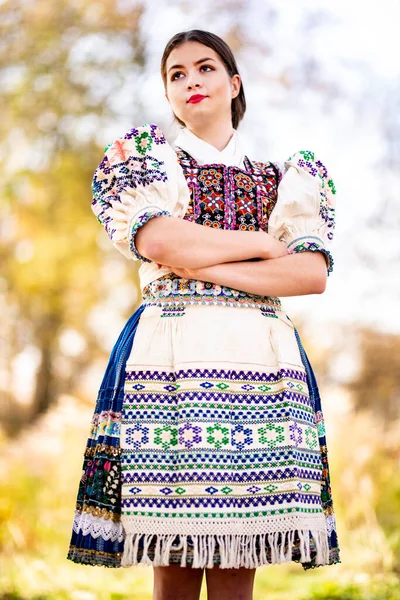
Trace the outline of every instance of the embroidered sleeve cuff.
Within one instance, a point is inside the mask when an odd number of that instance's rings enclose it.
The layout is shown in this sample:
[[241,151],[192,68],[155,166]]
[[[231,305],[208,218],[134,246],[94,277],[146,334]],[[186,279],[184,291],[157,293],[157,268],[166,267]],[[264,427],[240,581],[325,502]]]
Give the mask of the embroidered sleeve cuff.
[[136,257],[138,259],[145,262],[153,262],[147,258],[142,256],[138,251],[135,244],[135,237],[138,230],[152,218],[160,216],[172,216],[168,211],[160,209],[160,206],[148,206],[145,208],[143,208],[132,216],[129,223],[129,246],[131,251]]
[[298,238],[294,239],[288,246],[289,253],[297,253],[305,251],[311,251],[315,252],[318,251],[324,254],[327,265],[327,272],[329,276],[333,269],[334,260],[330,251],[325,248],[323,242],[319,237],[313,236],[305,236]]

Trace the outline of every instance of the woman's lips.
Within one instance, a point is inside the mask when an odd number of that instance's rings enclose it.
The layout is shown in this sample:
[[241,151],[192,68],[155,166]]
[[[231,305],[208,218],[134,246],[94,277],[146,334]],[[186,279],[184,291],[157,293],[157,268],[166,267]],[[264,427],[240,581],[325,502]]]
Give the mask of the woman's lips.
[[191,103],[197,103],[202,101],[207,96],[199,95],[193,95],[193,96],[189,98],[188,102]]

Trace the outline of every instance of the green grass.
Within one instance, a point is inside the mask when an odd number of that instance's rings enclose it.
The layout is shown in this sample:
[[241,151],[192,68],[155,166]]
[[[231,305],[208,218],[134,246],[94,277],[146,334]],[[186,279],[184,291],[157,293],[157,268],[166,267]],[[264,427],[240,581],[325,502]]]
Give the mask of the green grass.
[[[276,577],[277,571],[270,578],[271,572],[270,566],[257,571],[253,600],[400,600],[400,585],[398,581],[379,579],[361,583],[347,582],[341,583],[330,580],[322,581],[315,581],[305,575],[292,573],[290,576]],[[118,582],[111,576],[97,580],[98,570],[93,578],[86,575],[86,585],[78,581],[73,576],[66,589],[61,589],[56,581],[52,589],[42,593],[24,592],[18,586],[9,588],[0,592],[0,600],[152,600],[152,576],[150,570],[145,568],[148,573],[148,578],[132,571],[131,576]],[[205,580],[203,579],[201,600],[207,599]],[[74,578],[77,583],[73,585]],[[270,575],[266,574],[269,569]]]

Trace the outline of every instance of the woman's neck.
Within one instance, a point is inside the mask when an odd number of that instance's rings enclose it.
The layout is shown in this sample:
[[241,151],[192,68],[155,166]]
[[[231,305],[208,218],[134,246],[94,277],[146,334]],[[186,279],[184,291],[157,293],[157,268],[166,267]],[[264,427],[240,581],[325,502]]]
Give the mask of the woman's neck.
[[207,127],[207,126],[203,124],[196,126],[189,126],[187,127],[192,133],[218,150],[221,151],[226,147],[234,134],[234,130],[231,122],[229,123],[216,125],[215,123]]

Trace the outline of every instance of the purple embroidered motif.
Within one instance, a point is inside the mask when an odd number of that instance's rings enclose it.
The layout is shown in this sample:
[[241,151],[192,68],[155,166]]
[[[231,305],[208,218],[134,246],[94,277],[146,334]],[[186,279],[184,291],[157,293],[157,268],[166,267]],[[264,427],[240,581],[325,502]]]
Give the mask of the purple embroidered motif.
[[165,144],[166,140],[161,129],[156,125],[151,123],[150,128],[151,136],[155,143],[158,144]]
[[125,134],[124,139],[131,139],[139,135],[139,133],[138,129],[134,128],[133,128]]

